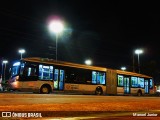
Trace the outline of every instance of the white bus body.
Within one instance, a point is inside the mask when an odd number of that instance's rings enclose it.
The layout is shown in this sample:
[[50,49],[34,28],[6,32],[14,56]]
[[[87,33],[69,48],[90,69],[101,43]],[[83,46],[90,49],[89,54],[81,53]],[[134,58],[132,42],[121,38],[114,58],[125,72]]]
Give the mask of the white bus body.
[[13,64],[11,71],[11,77],[9,81],[9,83],[10,89],[24,91],[30,91],[42,93],[49,93],[53,91],[61,91],[79,93],[85,94],[110,95],[135,95],[154,94],[153,86],[153,81],[152,77],[145,75],[132,72],[130,72],[119,70],[115,70],[102,67],[98,67],[85,65],[72,63],[61,61],[56,61],[51,59],[37,58],[24,58],[21,62],[17,62]]

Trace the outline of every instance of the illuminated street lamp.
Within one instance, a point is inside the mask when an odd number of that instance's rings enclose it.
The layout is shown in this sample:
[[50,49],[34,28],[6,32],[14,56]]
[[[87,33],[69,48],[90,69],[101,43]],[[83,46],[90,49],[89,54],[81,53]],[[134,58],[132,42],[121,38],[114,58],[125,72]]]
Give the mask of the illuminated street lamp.
[[88,59],[88,60],[85,61],[85,64],[88,65],[92,65],[92,61]]
[[5,77],[6,65],[8,62],[7,60],[3,60],[2,62],[2,66],[4,64],[5,65],[4,68],[4,80],[5,82]]
[[48,27],[49,27],[49,31],[55,33],[56,37],[56,61],[57,59],[57,45],[58,39],[58,35],[63,31],[64,27],[63,23],[59,20],[55,20],[51,21]]
[[25,52],[25,50],[23,49],[21,49],[18,51],[21,55],[21,60],[22,58],[22,54],[26,53]]
[[126,69],[126,67],[121,67],[121,70],[125,71]]
[[138,62],[139,74],[140,72],[140,63],[139,56],[141,53],[142,55],[143,51],[142,49],[137,49],[136,51],[135,49],[135,54],[137,54],[138,56]]

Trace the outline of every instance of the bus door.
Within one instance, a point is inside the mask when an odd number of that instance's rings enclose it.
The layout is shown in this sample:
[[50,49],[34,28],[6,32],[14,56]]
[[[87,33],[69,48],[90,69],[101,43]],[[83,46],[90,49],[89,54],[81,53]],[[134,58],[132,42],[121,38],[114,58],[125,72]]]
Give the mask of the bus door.
[[145,80],[145,93],[148,94],[149,92],[149,87],[148,84],[149,86],[148,82],[149,84],[148,80]]
[[130,92],[130,88],[129,77],[124,77],[124,92],[125,94],[129,94]]
[[22,88],[23,90],[32,91],[35,87],[38,79],[37,72],[36,73],[37,69],[36,65],[34,66],[35,65],[31,65],[29,66],[25,66],[24,70],[21,72],[23,72],[21,78],[20,76],[20,81],[24,81],[22,83]]
[[54,89],[57,90],[63,90],[64,88],[64,70],[60,69],[55,69],[54,72]]

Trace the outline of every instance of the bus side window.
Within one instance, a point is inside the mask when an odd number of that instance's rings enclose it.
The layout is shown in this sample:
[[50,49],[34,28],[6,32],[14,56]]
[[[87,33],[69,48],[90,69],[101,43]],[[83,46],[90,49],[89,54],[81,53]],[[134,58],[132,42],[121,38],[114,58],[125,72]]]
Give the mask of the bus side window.
[[23,70],[23,75],[26,76],[36,76],[36,68],[34,67],[25,67],[24,72]]
[[36,68],[31,68],[30,76],[36,76]]

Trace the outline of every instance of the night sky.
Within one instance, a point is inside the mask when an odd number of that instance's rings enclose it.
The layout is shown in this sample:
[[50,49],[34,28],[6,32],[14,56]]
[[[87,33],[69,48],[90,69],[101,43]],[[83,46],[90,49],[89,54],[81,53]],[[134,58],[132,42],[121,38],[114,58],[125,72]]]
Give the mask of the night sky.
[[[160,49],[159,45],[160,35],[160,9],[158,2],[144,1],[140,2],[132,1],[127,2],[123,1],[87,0],[5,0],[5,2],[1,1],[0,6],[0,59],[8,59],[10,62],[16,59],[20,59],[20,55],[18,51],[19,48],[23,48],[27,51],[22,57],[36,57],[55,58],[55,34],[51,35],[48,30],[47,25],[48,20],[54,16],[57,16],[65,22],[65,29],[62,35],[58,39],[58,60],[60,60],[84,64],[84,60],[89,58],[93,61],[93,65],[119,69],[122,66],[126,66],[128,70],[132,70],[133,52],[136,48],[141,48],[145,51],[140,57],[140,63],[143,65],[154,62],[158,69],[160,66]],[[137,55],[134,55],[135,65],[137,61]]]

